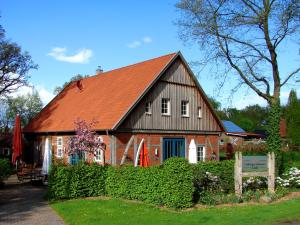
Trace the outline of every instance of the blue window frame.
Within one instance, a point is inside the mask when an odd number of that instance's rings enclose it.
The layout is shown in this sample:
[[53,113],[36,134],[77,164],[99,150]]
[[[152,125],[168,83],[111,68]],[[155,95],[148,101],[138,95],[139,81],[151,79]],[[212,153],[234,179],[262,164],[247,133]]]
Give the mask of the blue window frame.
[[163,160],[165,160],[171,157],[185,157],[185,139],[183,138],[164,138],[163,141]]

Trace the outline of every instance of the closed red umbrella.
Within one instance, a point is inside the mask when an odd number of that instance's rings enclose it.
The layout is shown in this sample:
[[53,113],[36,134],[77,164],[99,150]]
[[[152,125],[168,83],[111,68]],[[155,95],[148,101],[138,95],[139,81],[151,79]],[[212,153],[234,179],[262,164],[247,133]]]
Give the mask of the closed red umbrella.
[[19,115],[17,115],[15,119],[15,123],[13,135],[13,146],[12,161],[13,165],[15,165],[17,157],[19,157],[22,153],[22,141],[21,124],[21,120]]
[[145,141],[143,144],[143,148],[140,154],[140,166],[143,167],[149,167],[149,163],[148,150],[146,146]]

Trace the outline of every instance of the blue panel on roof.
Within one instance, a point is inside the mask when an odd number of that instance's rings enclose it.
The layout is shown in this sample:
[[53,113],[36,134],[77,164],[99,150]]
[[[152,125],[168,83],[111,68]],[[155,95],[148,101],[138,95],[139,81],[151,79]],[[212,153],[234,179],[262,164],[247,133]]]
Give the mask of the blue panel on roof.
[[225,128],[226,132],[232,132],[241,133],[245,133],[245,132],[242,128],[230,121],[224,120],[222,120],[222,122]]

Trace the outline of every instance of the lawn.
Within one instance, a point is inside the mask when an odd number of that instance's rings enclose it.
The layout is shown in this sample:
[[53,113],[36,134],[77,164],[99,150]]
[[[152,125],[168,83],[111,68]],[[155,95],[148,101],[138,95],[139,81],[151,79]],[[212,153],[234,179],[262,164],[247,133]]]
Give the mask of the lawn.
[[121,225],[169,225],[192,225],[207,224],[230,225],[234,224],[253,225],[258,225],[275,224],[278,222],[293,220],[300,220],[300,198],[279,203],[266,205],[256,205],[225,207],[214,207],[199,209],[195,209],[183,211],[173,211],[159,208],[142,203],[131,202],[113,199],[105,200],[98,200],[82,199],[57,202],[51,204],[54,209],[61,215],[67,224],[82,224],[86,225],[90,224]]

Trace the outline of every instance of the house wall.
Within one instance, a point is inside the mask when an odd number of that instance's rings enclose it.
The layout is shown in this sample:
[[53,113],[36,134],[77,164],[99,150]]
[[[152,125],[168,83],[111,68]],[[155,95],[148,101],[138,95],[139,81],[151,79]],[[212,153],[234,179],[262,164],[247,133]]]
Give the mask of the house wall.
[[[67,153],[68,143],[69,137],[70,139],[70,135],[66,135],[62,134],[63,135],[42,135],[34,136],[36,137],[30,141],[33,143],[32,152],[33,150],[33,162],[40,166],[42,165],[44,153],[45,151],[45,146],[46,138],[49,138],[51,142],[51,146],[52,154],[54,158],[54,160],[62,160],[66,165],[69,161],[69,157]],[[111,160],[110,149],[110,136],[106,135],[99,135],[103,137],[104,143],[108,143],[106,145],[105,157],[105,161],[110,164]],[[63,158],[58,157],[57,154],[57,139],[58,137],[62,137],[63,141]],[[90,163],[94,162],[94,157],[93,153],[88,155],[88,160],[86,160]],[[40,157],[35,157],[37,155]]]
[[[150,165],[160,165],[163,161],[163,138],[185,138],[185,156],[188,160],[188,148],[190,143],[193,138],[197,145],[201,145],[205,146],[206,150],[206,160],[210,160],[211,154],[213,151],[217,156],[217,160],[219,153],[219,145],[218,147],[219,135],[207,135],[191,134],[187,135],[177,134],[143,134],[121,133],[116,133],[112,135],[100,135],[102,136],[107,147],[105,153],[105,160],[106,164],[120,165],[125,149],[132,135],[134,135],[134,140],[129,149],[125,164],[130,165],[134,165],[135,158],[139,143],[144,139],[147,146]],[[34,157],[34,161],[40,166],[42,165],[42,161],[45,149],[45,142],[46,138],[50,138],[51,141],[52,153],[54,157],[54,160],[58,161],[62,160],[66,165],[69,161],[69,157],[66,152],[68,147],[68,143],[69,135],[55,135],[49,136],[37,136],[35,139],[35,146],[33,151],[40,151],[40,163],[38,164],[38,159]],[[57,158],[57,137],[63,137],[64,158]],[[87,161],[90,163],[94,162],[93,158],[94,156],[90,154]],[[158,154],[154,154],[156,149]]]
[[[185,149],[186,151],[185,156],[188,160],[188,148],[191,141],[194,138],[196,145],[201,145],[205,146],[206,152],[206,160],[211,160],[211,153],[214,152],[217,156],[217,160],[219,157],[219,135],[207,135],[191,134],[187,135],[177,134],[141,134],[121,133],[113,135],[116,137],[116,165],[120,165],[122,157],[124,153],[126,146],[130,139],[133,134],[134,136],[134,140],[128,151],[128,156],[126,159],[125,164],[129,164],[133,165],[138,147],[138,146],[142,139],[144,139],[146,145],[148,150],[150,165],[160,165],[163,161],[163,138],[185,138]],[[158,155],[155,154],[155,149],[159,150],[158,151]]]
[[[219,132],[221,129],[217,121],[204,98],[192,78],[187,69],[181,61],[180,59],[177,59],[166,71],[161,78],[128,116],[122,124],[121,123],[120,129],[129,130],[154,130],[158,131],[161,130],[184,131],[200,131]],[[170,99],[171,107],[171,116],[166,116],[161,114],[161,98],[166,98]],[[182,117],[181,112],[181,102],[184,100],[189,101],[189,117]],[[145,106],[147,102],[152,102],[152,115],[145,114]],[[198,107],[201,107],[202,111],[202,118],[198,118]]]

